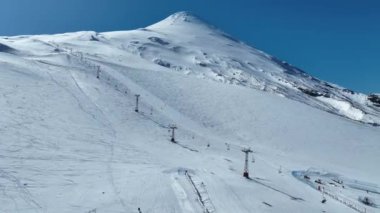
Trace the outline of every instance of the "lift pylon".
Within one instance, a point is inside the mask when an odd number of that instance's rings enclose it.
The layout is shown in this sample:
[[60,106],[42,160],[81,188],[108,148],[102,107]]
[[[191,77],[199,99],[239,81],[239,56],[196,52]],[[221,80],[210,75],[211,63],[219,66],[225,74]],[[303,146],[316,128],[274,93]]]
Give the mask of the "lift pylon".
[[243,148],[242,151],[243,152],[245,153],[245,164],[244,168],[243,177],[248,178],[249,178],[249,171],[248,167],[249,157],[249,153],[250,153],[254,152],[249,148]]
[[172,132],[171,137],[171,142],[175,143],[176,142],[175,139],[175,129],[177,129],[176,125],[172,124],[174,125],[170,125],[169,128],[170,128]]

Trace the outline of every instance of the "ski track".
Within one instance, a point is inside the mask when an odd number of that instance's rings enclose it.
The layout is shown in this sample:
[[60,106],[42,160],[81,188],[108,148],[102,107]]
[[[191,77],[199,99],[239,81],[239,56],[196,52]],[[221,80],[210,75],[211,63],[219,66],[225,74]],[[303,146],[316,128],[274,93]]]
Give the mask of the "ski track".
[[127,213],[128,211],[127,205],[121,197],[119,188],[115,185],[113,171],[112,167],[112,163],[114,159],[114,145],[116,138],[116,132],[111,123],[107,118],[103,112],[95,103],[91,101],[90,97],[84,92],[77,81],[72,74],[71,70],[67,69],[69,73],[71,79],[77,89],[78,89],[79,93],[83,95],[89,104],[90,103],[102,116],[102,120],[98,119],[96,115],[90,111],[85,109],[85,108],[81,103],[81,99],[77,97],[77,95],[54,79],[50,72],[47,72],[51,80],[70,94],[77,101],[78,105],[82,111],[89,115],[95,120],[102,124],[103,126],[111,131],[112,136],[114,139],[108,142],[110,150],[110,156],[107,162],[107,173],[109,176],[109,181],[113,189],[115,195],[119,201],[120,204]]
[[196,213],[193,208],[189,200],[188,196],[186,192],[180,184],[176,179],[176,177],[172,176],[172,188],[175,193],[178,200],[178,202],[182,210],[182,213]]
[[[0,180],[3,179],[7,180],[14,186],[10,186],[10,187],[15,189],[20,197],[29,205],[31,209],[33,209],[37,212],[41,212],[39,211],[45,212],[43,207],[35,200],[34,200],[33,196],[26,187],[21,182],[17,177],[8,173],[1,169],[0,170]],[[3,194],[7,197],[12,199],[16,208],[17,209],[18,209],[17,202],[13,196],[6,193],[5,186],[2,190]],[[19,210],[16,211],[19,212]]]
[[[109,146],[111,153],[109,159],[107,163],[107,169],[109,177],[109,181],[111,184],[114,192],[119,201],[120,204],[127,213],[128,209],[126,204],[120,195],[120,191],[119,187],[115,185],[114,176],[113,174],[114,172],[112,168],[112,163],[114,160],[114,144],[117,139],[115,129],[113,128],[111,123],[107,118],[103,112],[90,98],[83,90],[80,86],[76,79],[74,77],[71,71],[70,70],[70,75],[79,91],[82,93],[97,110],[97,111],[101,113],[102,116],[104,121],[108,123],[103,123],[103,125],[107,127],[110,131],[111,129],[112,137],[115,139],[110,142],[109,141]],[[95,116],[94,114],[94,118],[96,118]]]

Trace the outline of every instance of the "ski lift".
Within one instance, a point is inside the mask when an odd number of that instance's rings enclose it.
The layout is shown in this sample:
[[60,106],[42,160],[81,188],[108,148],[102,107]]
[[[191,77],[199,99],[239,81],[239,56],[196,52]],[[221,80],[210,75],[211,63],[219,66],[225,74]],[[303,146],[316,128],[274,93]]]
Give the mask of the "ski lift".
[[225,144],[228,152],[230,149],[230,144],[226,143]]
[[326,200],[324,193],[324,188],[323,186],[321,191],[322,193],[322,199],[321,203],[323,204],[327,202],[327,198]]
[[253,155],[252,156],[252,163],[255,163],[255,159]]

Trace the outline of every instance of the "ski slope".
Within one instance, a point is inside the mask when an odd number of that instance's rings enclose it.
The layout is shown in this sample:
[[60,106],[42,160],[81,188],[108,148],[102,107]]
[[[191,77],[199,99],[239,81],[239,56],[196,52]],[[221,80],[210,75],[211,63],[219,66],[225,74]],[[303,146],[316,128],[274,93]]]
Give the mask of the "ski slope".
[[[376,125],[380,123],[380,110],[374,97],[354,92],[317,79],[290,65],[234,39],[189,13],[179,12],[156,24],[138,30],[102,33],[82,32],[51,35],[0,37],[0,133],[0,212],[114,212],[137,213],[139,207],[143,213],[185,213],[212,212],[223,213],[240,212],[356,212],[333,198],[322,204],[322,193],[294,177],[294,172],[311,168],[344,176],[351,183],[359,182],[376,190],[380,184],[380,172],[377,165],[380,160],[380,130]],[[244,147],[252,147],[255,162],[249,164],[251,180],[243,178],[244,154],[240,151]],[[357,199],[368,194],[363,190],[349,190],[349,198],[368,212],[380,212],[380,209],[361,204]],[[171,143],[168,127],[173,124],[177,125],[176,143]],[[135,112],[135,94],[140,94],[139,114]],[[373,199],[378,200],[377,194],[372,192]]]

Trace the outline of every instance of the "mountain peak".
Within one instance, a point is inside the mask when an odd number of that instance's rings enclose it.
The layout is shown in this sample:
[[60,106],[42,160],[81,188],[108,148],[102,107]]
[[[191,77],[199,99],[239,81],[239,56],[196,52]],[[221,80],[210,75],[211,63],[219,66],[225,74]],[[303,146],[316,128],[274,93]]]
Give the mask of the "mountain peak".
[[187,11],[181,11],[176,13],[175,13],[169,16],[170,17],[166,18],[176,22],[180,21],[185,22],[201,21],[200,20],[200,18],[191,12]]
[[149,28],[153,28],[169,26],[176,25],[191,24],[209,27],[209,28],[213,28],[213,27],[196,15],[191,12],[187,11],[179,11],[181,12],[177,12],[169,16],[163,20],[157,23],[150,26],[149,27]]

